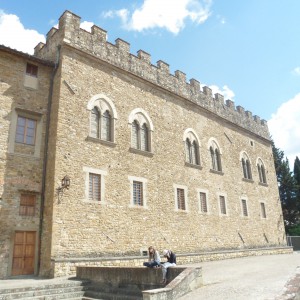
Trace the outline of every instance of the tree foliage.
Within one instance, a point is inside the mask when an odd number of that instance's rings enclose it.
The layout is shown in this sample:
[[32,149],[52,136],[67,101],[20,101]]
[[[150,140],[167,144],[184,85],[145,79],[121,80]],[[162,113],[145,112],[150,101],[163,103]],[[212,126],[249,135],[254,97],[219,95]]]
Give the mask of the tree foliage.
[[297,187],[296,185],[297,193],[297,201],[300,202],[300,161],[297,155],[296,158],[294,162],[294,176],[296,183]]
[[[284,157],[284,152],[278,148],[276,148],[274,142],[272,142],[273,155],[274,159],[276,173],[279,191],[280,198],[282,206],[284,222],[287,231],[291,228],[299,224],[300,219],[299,218],[300,199],[298,197],[299,190],[296,178],[290,170],[289,163],[288,159]],[[296,171],[300,177],[300,165],[297,164]]]

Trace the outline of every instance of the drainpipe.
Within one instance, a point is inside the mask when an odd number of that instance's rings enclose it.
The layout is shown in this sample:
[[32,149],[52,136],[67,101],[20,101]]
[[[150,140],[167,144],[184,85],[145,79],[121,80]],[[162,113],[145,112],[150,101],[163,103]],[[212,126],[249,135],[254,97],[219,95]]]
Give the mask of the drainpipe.
[[45,194],[46,182],[47,165],[48,157],[48,151],[49,133],[50,127],[51,113],[53,93],[54,79],[59,66],[60,52],[60,46],[61,48],[60,44],[57,49],[57,52],[55,65],[51,75],[48,99],[47,112],[46,131],[45,136],[45,140],[43,160],[42,185],[41,195],[40,212],[39,232],[38,255],[38,260],[37,273],[38,275],[40,271],[41,259],[41,247],[43,227],[44,215]]

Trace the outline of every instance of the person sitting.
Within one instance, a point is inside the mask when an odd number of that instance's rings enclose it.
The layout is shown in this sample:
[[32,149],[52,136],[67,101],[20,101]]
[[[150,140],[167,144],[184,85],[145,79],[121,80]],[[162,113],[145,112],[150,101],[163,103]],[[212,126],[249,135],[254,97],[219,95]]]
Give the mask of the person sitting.
[[164,251],[163,249],[163,255],[166,259],[167,257],[167,262],[162,263],[162,270],[163,278],[161,282],[163,284],[165,284],[167,281],[166,277],[167,273],[167,269],[172,266],[176,266],[176,257],[175,253],[174,253],[170,250],[165,249]]
[[144,262],[143,265],[147,267],[153,268],[154,267],[159,267],[161,262],[160,255],[158,251],[152,246],[151,245],[148,249],[149,256],[149,260],[148,262]]

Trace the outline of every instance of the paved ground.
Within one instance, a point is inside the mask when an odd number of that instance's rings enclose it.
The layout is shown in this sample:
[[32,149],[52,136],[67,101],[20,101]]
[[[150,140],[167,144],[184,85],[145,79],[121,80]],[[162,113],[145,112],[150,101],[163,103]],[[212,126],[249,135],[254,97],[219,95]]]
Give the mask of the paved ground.
[[[295,252],[292,254],[270,255],[266,256],[250,257],[200,263],[195,265],[203,267],[203,280],[204,286],[180,298],[180,300],[196,300],[198,299],[213,300],[273,300],[283,293],[285,289],[285,285],[291,278],[295,277],[297,271],[297,267],[300,266],[300,252]],[[279,299],[292,299],[285,296]]]
[[[291,278],[295,278],[297,271],[297,267],[300,266],[300,252],[295,252],[291,254],[271,255],[252,257],[248,257],[208,262],[193,264],[196,266],[202,266],[203,270],[203,280],[204,286],[180,298],[180,300],[195,300],[199,299],[212,300],[274,300],[277,296],[282,294],[286,284]],[[10,288],[18,286],[32,286],[39,284],[43,281],[44,284],[56,281],[56,282],[65,280],[68,278],[61,278],[44,280],[36,278],[25,278],[5,280],[0,280],[0,288]],[[277,299],[293,299],[286,297],[281,297]],[[295,283],[300,287],[300,279]]]

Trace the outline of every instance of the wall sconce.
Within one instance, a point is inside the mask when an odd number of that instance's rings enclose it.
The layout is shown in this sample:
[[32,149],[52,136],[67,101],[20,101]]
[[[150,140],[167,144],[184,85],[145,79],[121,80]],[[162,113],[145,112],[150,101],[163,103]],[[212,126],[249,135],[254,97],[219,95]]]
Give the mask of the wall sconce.
[[68,190],[70,186],[70,177],[67,175],[63,177],[61,181],[61,186],[57,188],[58,200],[60,200],[63,194],[65,189],[67,189]]

